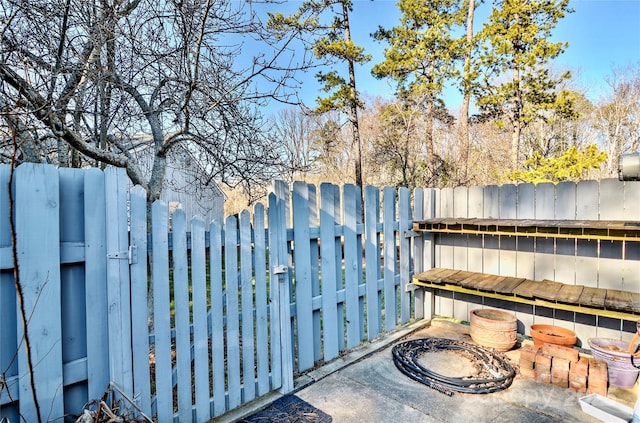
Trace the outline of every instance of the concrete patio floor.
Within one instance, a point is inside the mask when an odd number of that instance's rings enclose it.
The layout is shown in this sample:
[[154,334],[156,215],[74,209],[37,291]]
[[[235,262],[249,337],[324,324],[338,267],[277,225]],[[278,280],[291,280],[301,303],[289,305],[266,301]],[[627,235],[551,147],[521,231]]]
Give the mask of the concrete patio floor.
[[[392,360],[391,349],[398,341],[410,338],[437,337],[461,340],[471,342],[467,326],[445,320],[435,319],[430,322],[419,322],[387,336],[339,359],[296,380],[296,396],[332,417],[333,422],[555,422],[598,422],[599,420],[581,410],[579,399],[583,395],[551,385],[535,382],[518,374],[513,383],[508,389],[493,394],[466,394],[458,393],[449,397],[409,378],[397,370]],[[224,416],[216,421],[237,421],[265,407],[271,399],[267,398]],[[608,398],[633,408],[637,394],[635,389],[610,388]],[[515,368],[519,360],[519,344],[507,354]]]

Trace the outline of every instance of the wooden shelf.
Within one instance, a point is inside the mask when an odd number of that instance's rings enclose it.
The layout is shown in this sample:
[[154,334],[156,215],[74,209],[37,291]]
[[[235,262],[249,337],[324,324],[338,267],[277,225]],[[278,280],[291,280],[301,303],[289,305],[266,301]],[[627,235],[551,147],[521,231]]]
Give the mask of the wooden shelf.
[[413,222],[413,231],[424,232],[483,235],[496,235],[526,237],[565,238],[619,241],[631,241],[636,242],[640,241],[640,222],[592,220],[537,220],[503,219],[455,218],[437,218],[418,221]]
[[617,290],[596,288],[579,285],[569,285],[549,280],[537,281],[519,278],[442,268],[434,268],[414,276],[413,281],[414,285],[426,288],[444,290],[514,302],[563,310],[579,313],[633,321],[637,320],[640,316],[640,293],[635,293]]

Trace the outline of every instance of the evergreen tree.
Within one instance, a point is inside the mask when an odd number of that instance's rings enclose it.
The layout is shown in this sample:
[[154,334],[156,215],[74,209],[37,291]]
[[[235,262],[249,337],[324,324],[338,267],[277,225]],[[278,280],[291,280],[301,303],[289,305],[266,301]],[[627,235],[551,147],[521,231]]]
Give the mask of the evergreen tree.
[[[433,128],[436,118],[443,115],[444,107],[441,97],[445,84],[456,74],[455,61],[460,55],[460,46],[452,35],[453,28],[461,23],[463,17],[457,0],[400,0],[397,5],[402,14],[399,25],[389,30],[380,27],[374,35],[375,40],[388,42],[389,46],[384,51],[385,60],[372,68],[372,74],[378,78],[390,77],[397,83],[397,97],[410,108],[421,108],[425,114],[424,136],[427,158],[427,162],[432,162],[434,158]],[[444,120],[448,120],[447,113]]]
[[561,18],[571,11],[568,6],[569,0],[495,0],[494,7],[480,34],[481,44],[481,51],[479,59],[475,65],[480,76],[476,96],[481,118],[495,120],[511,130],[511,165],[514,171],[518,163],[522,128],[536,118],[544,119],[548,110],[554,110],[568,116],[576,116],[566,96],[559,96],[558,86],[564,80],[570,78],[570,73],[566,72],[557,78],[551,76],[547,64],[562,53],[568,44],[561,42],[550,42],[551,32]]
[[[309,43],[317,59],[333,69],[328,72],[318,72],[315,77],[322,85],[322,89],[327,95],[317,99],[316,113],[326,113],[332,111],[339,111],[345,114],[352,130],[352,144],[356,148],[355,163],[355,173],[356,185],[362,187],[363,183],[362,168],[362,146],[358,121],[358,108],[363,107],[356,88],[355,65],[370,62],[371,56],[365,53],[364,48],[355,44],[352,40],[349,19],[349,14],[353,11],[351,0],[313,0],[302,3],[297,13],[287,17],[281,13],[271,14],[268,23],[269,27],[284,32],[298,32],[305,43]],[[340,63],[346,65],[346,76],[332,67]],[[330,24],[324,24],[322,18],[329,16],[333,18]]]
[[577,182],[584,179],[588,172],[599,168],[607,159],[607,154],[599,150],[596,146],[592,144],[581,150],[574,146],[571,147],[558,157],[546,158],[539,153],[535,153],[532,157],[525,161],[525,170],[514,171],[508,176],[512,180],[531,183],[540,183],[549,182],[556,183],[566,181],[572,181]]

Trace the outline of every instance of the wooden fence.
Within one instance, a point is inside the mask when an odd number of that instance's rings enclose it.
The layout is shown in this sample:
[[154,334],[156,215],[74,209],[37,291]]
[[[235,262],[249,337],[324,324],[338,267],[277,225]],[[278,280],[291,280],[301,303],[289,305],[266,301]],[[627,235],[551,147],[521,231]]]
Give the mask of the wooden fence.
[[[445,234],[433,236],[412,232],[412,221],[433,217],[482,217],[486,218],[639,220],[640,212],[640,185],[611,180],[558,184],[414,190],[366,187],[362,197],[358,187],[276,183],[268,203],[220,221],[189,220],[180,208],[170,216],[166,203],[154,202],[148,220],[145,192],[139,187],[130,188],[125,173],[118,169],[94,170],[56,169],[50,166],[26,164],[15,170],[12,187],[21,297],[17,298],[11,233],[8,183],[12,175],[8,166],[0,166],[0,397],[0,416],[12,421],[47,421],[78,413],[87,401],[100,398],[112,381],[146,414],[160,421],[207,421],[273,390],[292,392],[294,376],[412,320],[439,314],[467,320],[470,307],[501,307],[513,310],[524,327],[533,322],[551,322],[572,328],[581,336],[631,336],[636,323],[491,302],[453,293],[426,294],[421,290],[411,291],[412,274],[436,266],[626,290],[640,290],[640,253],[637,242],[522,238]],[[27,322],[30,366],[22,315]],[[36,388],[39,410],[35,405],[31,380]]]
[[[413,249],[422,250],[422,243],[413,244],[411,192],[401,189],[365,187],[363,207],[359,189],[354,186],[313,185],[276,183],[266,208],[259,203],[252,211],[209,223],[195,218],[188,223],[182,209],[170,214],[167,205],[158,201],[151,206],[152,229],[149,235],[145,192],[139,187],[130,188],[123,170],[75,170],[28,164],[15,169],[13,191],[19,271],[31,356],[30,368],[16,289],[9,222],[8,166],[0,166],[0,370],[0,416],[10,420],[47,421],[78,413],[88,400],[101,398],[111,381],[130,396],[143,413],[160,421],[207,421],[273,390],[292,392],[294,376],[422,315],[422,293],[407,289],[413,273]],[[32,394],[30,372],[35,382],[38,411]],[[415,215],[421,217],[422,202]],[[413,194],[423,198],[422,189]]]

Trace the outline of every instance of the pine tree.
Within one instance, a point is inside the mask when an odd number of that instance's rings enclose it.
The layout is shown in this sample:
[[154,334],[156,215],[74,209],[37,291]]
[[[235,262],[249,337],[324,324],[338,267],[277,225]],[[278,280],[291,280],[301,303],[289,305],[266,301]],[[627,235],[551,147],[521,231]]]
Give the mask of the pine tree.
[[457,0],[400,0],[397,5],[402,14],[399,25],[389,30],[380,27],[373,36],[376,40],[388,42],[389,46],[384,51],[385,60],[372,68],[372,74],[378,78],[390,77],[397,83],[397,97],[409,107],[423,108],[425,116],[424,137],[428,163],[434,160],[433,132],[436,117],[443,114],[444,106],[441,97],[445,84],[456,74],[455,61],[460,55],[460,46],[452,35],[453,28],[461,24],[463,17]]
[[494,7],[479,36],[481,40],[481,54],[475,65],[480,78],[476,93],[476,104],[480,110],[480,116],[485,119],[493,119],[511,129],[511,158],[512,170],[516,169],[518,163],[522,129],[528,123],[537,118],[544,118],[546,110],[557,110],[569,116],[575,115],[575,111],[564,102],[558,103],[559,85],[563,80],[570,78],[570,73],[566,72],[558,78],[552,78],[547,65],[550,61],[560,55],[569,44],[561,42],[550,42],[551,31],[564,16],[572,11],[568,6],[569,0],[495,0]]
[[[349,18],[349,14],[353,11],[351,0],[311,0],[303,3],[296,14],[286,17],[280,13],[271,15],[268,24],[271,28],[283,31],[297,31],[314,52],[316,58],[322,63],[331,67],[339,63],[346,65],[346,77],[334,68],[328,72],[317,72],[316,77],[321,84],[326,97],[318,97],[315,112],[320,114],[332,111],[339,111],[345,114],[352,130],[352,143],[356,149],[355,162],[355,178],[357,186],[362,187],[363,183],[362,166],[362,147],[358,122],[358,109],[362,106],[356,86],[355,69],[355,64],[363,64],[371,60],[371,56],[365,53],[364,48],[355,44],[352,39]],[[323,18],[328,15],[333,17],[331,24],[323,24]]]

